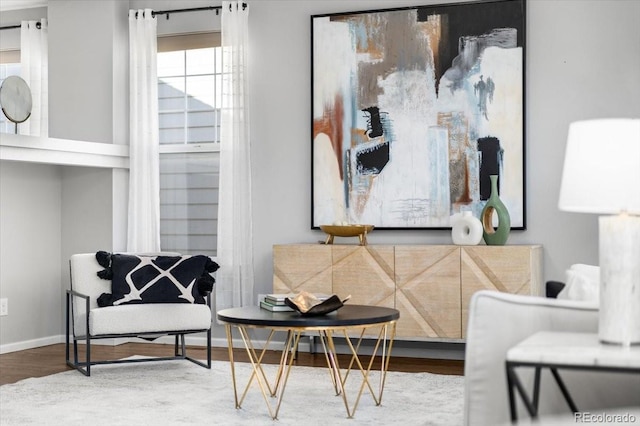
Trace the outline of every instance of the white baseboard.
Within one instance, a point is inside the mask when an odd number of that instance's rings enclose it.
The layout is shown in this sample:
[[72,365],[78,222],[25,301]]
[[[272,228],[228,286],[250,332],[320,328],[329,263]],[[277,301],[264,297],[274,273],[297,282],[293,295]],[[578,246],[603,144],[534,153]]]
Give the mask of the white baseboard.
[[[65,343],[65,335],[58,335],[48,337],[30,340],[0,345],[0,354],[15,352],[30,349],[56,344]],[[96,339],[92,340],[92,345],[96,345],[115,346],[130,342],[131,341],[135,341],[135,339],[121,338],[114,338],[112,339]],[[78,342],[82,344],[83,340]]]
[[12,343],[0,345],[0,354],[2,354],[14,352],[29,349],[56,344],[65,342],[64,335],[59,335],[55,336],[52,336],[36,339]]

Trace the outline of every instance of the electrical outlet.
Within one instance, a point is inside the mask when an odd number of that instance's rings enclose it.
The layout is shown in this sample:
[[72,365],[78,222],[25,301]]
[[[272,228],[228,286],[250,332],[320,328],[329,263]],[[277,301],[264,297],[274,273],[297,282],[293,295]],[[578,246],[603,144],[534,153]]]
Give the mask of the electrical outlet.
[[8,300],[7,298],[3,298],[1,299],[0,300],[0,316],[7,316],[8,314]]

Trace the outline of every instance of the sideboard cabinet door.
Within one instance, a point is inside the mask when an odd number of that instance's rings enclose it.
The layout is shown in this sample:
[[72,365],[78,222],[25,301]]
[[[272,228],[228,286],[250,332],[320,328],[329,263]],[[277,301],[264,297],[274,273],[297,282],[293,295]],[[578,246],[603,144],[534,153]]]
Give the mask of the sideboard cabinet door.
[[285,294],[290,293],[298,293],[303,290],[311,293],[332,294],[332,257],[331,246],[316,244],[289,244],[287,245],[274,245],[273,250],[273,292]]
[[370,246],[335,245],[332,248],[333,292],[341,298],[351,295],[349,303],[357,304],[381,306],[393,308],[395,304],[394,259],[394,246]]
[[541,276],[542,248],[538,245],[509,245],[507,246],[466,246],[461,248],[461,277],[462,299],[462,337],[465,337],[468,318],[468,308],[472,294],[480,290],[491,290],[514,294],[532,295],[537,296],[542,294]]
[[397,333],[399,337],[423,337],[461,338],[460,274],[460,255],[458,246],[403,246],[397,245],[395,249],[396,285],[396,307],[400,312]]

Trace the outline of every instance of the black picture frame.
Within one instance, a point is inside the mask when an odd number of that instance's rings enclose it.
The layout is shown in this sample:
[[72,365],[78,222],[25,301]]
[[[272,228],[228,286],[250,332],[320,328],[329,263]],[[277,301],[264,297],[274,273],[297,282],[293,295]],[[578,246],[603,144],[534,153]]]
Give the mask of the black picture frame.
[[312,148],[311,229],[321,225],[342,223],[374,225],[376,229],[451,229],[451,215],[468,209],[478,218],[491,191],[489,175],[498,174],[500,196],[509,211],[512,229],[526,229],[525,188],[525,110],[526,0],[496,0],[311,15],[311,138]]

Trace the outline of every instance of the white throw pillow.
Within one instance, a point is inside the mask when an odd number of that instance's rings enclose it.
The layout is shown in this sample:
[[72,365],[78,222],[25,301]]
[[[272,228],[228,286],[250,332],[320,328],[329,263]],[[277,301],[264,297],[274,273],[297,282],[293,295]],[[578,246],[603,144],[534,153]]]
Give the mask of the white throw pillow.
[[560,299],[577,300],[599,302],[600,267],[591,265],[579,264],[573,264],[566,272],[566,285],[560,292],[556,298]]

